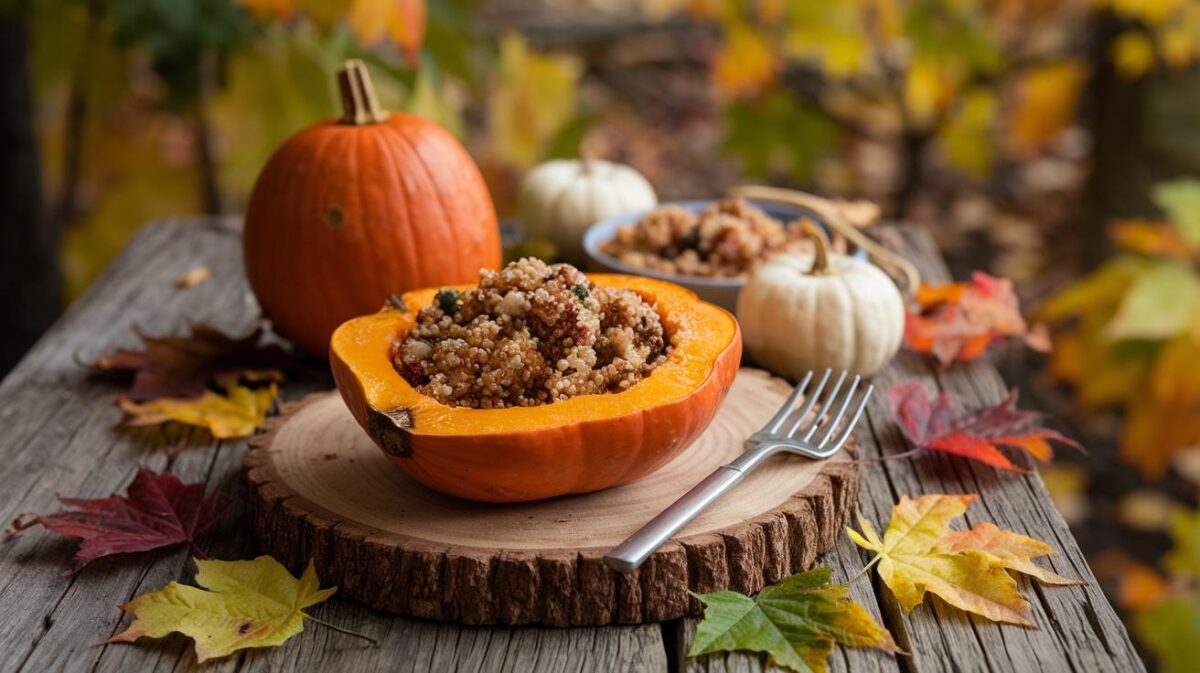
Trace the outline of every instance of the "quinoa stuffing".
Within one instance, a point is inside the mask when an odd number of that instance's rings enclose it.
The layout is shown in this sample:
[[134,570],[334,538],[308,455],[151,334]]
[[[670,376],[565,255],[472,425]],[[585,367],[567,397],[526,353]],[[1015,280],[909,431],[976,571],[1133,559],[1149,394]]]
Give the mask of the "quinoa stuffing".
[[619,392],[637,383],[665,359],[671,347],[655,307],[631,290],[610,287],[596,288],[581,271],[567,264],[548,265],[535,258],[523,258],[497,271],[482,270],[478,286],[460,293],[451,289],[440,289],[431,305],[419,311],[414,328],[394,345],[391,361],[401,375],[422,393],[452,407],[498,408],[547,404],[580,395]]
[[671,274],[710,277],[738,277],[747,273],[759,262],[782,252],[811,252],[812,248],[799,223],[783,224],[744,199],[732,198],[718,201],[700,214],[674,205],[653,210],[633,225],[619,227],[614,238],[601,245],[602,251],[631,266]]

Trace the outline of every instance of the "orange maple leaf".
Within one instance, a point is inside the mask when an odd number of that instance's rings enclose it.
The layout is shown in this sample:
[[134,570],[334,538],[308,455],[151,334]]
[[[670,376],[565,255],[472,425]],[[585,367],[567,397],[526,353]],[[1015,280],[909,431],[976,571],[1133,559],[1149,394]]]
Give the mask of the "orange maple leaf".
[[1021,315],[1018,301],[1010,280],[991,276],[977,270],[969,283],[953,283],[934,286],[922,284],[916,293],[917,312],[908,314],[905,327],[905,342],[915,351],[933,354],[945,366],[956,360],[968,361],[979,358],[993,341],[1015,336],[1023,338],[1027,345],[1039,351],[1048,351],[1050,347],[1048,332],[1042,325],[1029,326]]

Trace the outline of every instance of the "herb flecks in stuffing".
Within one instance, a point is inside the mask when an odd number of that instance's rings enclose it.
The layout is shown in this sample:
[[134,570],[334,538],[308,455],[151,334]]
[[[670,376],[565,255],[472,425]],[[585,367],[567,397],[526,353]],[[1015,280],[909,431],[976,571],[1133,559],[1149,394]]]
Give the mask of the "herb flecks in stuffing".
[[435,300],[441,311],[447,315],[455,315],[458,310],[458,305],[460,293],[452,288],[443,288],[435,295]]
[[550,265],[528,257],[497,271],[482,271],[479,287],[451,295],[452,290],[440,290],[432,305],[419,311],[415,327],[396,344],[392,357],[397,370],[421,392],[451,406],[494,408],[545,404],[580,395],[619,392],[637,383],[665,359],[670,347],[656,308],[635,292],[615,287],[596,288],[579,270],[566,264]]

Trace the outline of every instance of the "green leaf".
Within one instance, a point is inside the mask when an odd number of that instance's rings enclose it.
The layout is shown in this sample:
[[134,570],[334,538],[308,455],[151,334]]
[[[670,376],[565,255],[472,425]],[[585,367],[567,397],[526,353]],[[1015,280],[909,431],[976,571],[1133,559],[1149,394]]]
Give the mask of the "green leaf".
[[121,47],[140,47],[148,54],[154,70],[167,85],[167,105],[180,108],[194,102],[201,92],[202,60],[208,52],[228,53],[244,41],[251,29],[251,15],[247,9],[228,0],[198,0],[182,3],[171,0],[112,0],[108,16],[114,41]]
[[1194,244],[1200,245],[1200,180],[1192,179],[1181,179],[1160,184],[1155,188],[1153,196],[1155,202],[1165,213],[1167,217],[1185,239]]
[[546,161],[554,159],[571,159],[580,157],[580,148],[585,136],[595,121],[595,117],[591,115],[580,115],[568,122],[548,144],[540,161]]
[[724,142],[725,151],[745,162],[746,172],[753,177],[766,178],[778,174],[800,181],[808,179],[816,162],[834,149],[838,138],[838,129],[835,123],[816,109],[806,106],[786,93],[775,91],[758,100],[737,102],[728,108],[725,119],[726,127]]
[[1116,315],[1106,328],[1107,335],[1113,339],[1168,339],[1184,333],[1190,329],[1194,315],[1200,308],[1200,279],[1185,265],[1172,261],[1154,265],[1137,277],[1124,297]]
[[889,633],[874,621],[868,612],[849,598],[847,586],[831,584],[831,569],[820,567],[784,579],[779,584],[765,587],[755,600],[736,592],[724,591],[696,596],[706,605],[704,620],[699,624],[689,656],[725,651],[745,650],[768,653],[777,664],[801,673],[821,673],[827,670],[827,661],[835,643],[857,647],[873,647],[892,652],[899,651]]
[[1119,256],[1109,261],[1091,274],[1068,285],[1050,297],[1035,312],[1037,319],[1055,322],[1062,321],[1070,317],[1096,313],[1112,315],[1130,286],[1149,264],[1146,259],[1130,256]]
[[859,7],[852,3],[826,2],[796,2],[790,6],[783,48],[788,55],[796,58],[815,61],[826,75],[833,79],[847,78],[861,71],[871,63],[871,45],[862,28],[862,18]]
[[1135,617],[1133,628],[1138,637],[1154,654],[1158,660],[1162,673],[1193,673],[1200,670],[1200,596],[1194,594],[1165,600],[1147,609]]

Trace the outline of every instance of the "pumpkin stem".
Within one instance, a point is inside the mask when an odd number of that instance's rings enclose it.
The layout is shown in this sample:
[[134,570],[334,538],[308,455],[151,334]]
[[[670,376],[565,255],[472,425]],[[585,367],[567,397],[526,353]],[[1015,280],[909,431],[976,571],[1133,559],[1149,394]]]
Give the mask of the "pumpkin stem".
[[831,245],[829,238],[821,227],[806,218],[801,224],[804,233],[813,241],[814,249],[814,260],[809,275],[825,275],[832,273],[829,267],[829,252]]
[[370,79],[369,72],[361,59],[349,59],[338,72],[338,81],[343,111],[341,123],[359,125],[384,122],[389,116],[389,112],[381,107]]

